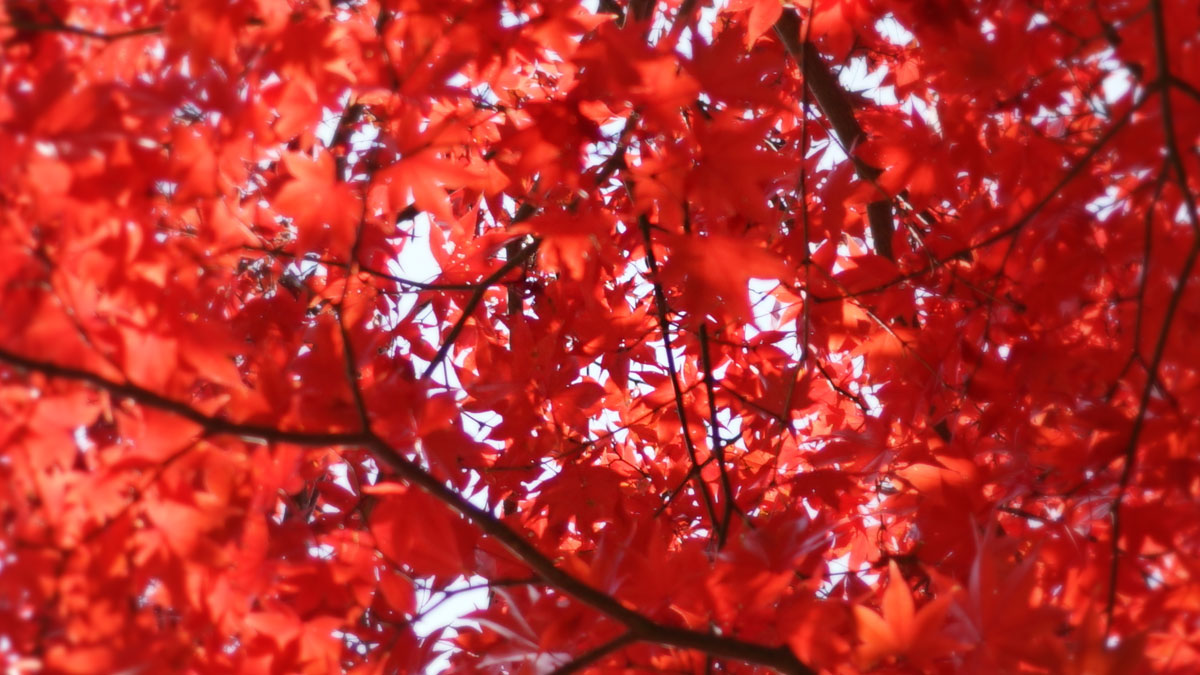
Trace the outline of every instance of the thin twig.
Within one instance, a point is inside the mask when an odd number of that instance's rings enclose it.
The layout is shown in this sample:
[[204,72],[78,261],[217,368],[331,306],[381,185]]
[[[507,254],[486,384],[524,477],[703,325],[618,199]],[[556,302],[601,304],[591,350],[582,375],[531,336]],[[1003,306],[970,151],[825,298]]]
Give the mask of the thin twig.
[[1111,509],[1113,524],[1110,545],[1110,568],[1108,594],[1105,611],[1106,621],[1106,634],[1112,631],[1121,554],[1120,545],[1123,524],[1121,510],[1136,466],[1138,444],[1144,425],[1150,401],[1176,313],[1180,305],[1194,266],[1200,254],[1200,220],[1179,151],[1173,121],[1173,112],[1166,84],[1170,78],[1165,21],[1161,0],[1151,0],[1157,65],[1161,111],[1168,160],[1175,170],[1193,230],[1193,243],[1189,250],[1167,304],[1161,325],[1147,370],[1147,378],[1124,452],[1124,463]]
[[[699,463],[697,450],[691,437],[685,403],[672,348],[670,323],[667,317],[667,304],[665,292],[659,277],[657,258],[654,252],[649,220],[644,214],[638,218],[646,249],[646,260],[655,299],[656,312],[663,339],[666,364],[674,395],[676,412],[679,419],[684,442],[692,467],[697,467]],[[698,470],[695,474],[696,488],[699,492],[712,525],[718,548],[723,544],[723,530],[714,505],[712,497],[701,474]]]
[[[712,451],[718,466],[724,506],[724,513],[718,527],[718,549],[722,548],[727,537],[733,514],[738,511],[734,495],[734,491],[725,461],[725,445],[721,440],[715,392],[716,385],[711,358],[707,326],[704,319],[701,315],[698,335],[704,384],[709,412],[709,421]],[[690,219],[690,212],[685,203],[684,208],[684,229],[686,234],[691,234]]]
[[977,250],[988,246],[1017,233],[1027,225],[1048,205],[1058,196],[1062,189],[1081,173],[1091,161],[1132,118],[1148,99],[1146,95],[1132,105],[1130,109],[1099,138],[1068,169],[1064,175],[1047,194],[1016,221],[984,239],[953,252],[938,261],[929,263],[913,271],[901,274],[887,281],[868,288],[832,296],[812,296],[813,302],[835,302],[870,295],[884,291],[892,287],[924,276],[947,263]]
[[522,264],[535,253],[540,244],[540,240],[534,239],[506,261],[502,266],[482,280],[464,306],[460,317],[452,327],[433,359],[422,373],[421,379],[426,381],[446,357],[468,320],[482,301],[487,289],[493,285],[514,269]]

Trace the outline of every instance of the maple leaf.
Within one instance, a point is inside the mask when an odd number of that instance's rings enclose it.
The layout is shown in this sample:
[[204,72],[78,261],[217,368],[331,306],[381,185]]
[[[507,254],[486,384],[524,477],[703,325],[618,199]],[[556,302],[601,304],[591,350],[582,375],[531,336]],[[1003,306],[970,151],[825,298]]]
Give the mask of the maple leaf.
[[881,600],[881,613],[859,605],[853,608],[861,642],[857,651],[858,660],[869,667],[888,657],[902,657],[919,666],[933,661],[955,650],[955,644],[940,633],[951,602],[950,596],[937,598],[917,610],[910,590],[896,563],[891,561],[888,568],[888,584]]
[[759,144],[766,130],[772,123],[770,119],[746,121],[727,114],[718,113],[713,121],[696,126],[695,135],[699,148],[698,165],[688,172],[685,182],[689,195],[699,204],[704,205],[722,215],[736,214],[761,222],[770,222],[774,215],[758,195],[770,194],[778,187],[789,183],[794,167],[789,165],[777,154],[761,148]]
[[320,151],[313,158],[301,153],[286,153],[280,161],[290,177],[280,188],[273,201],[276,209],[280,214],[293,219],[297,230],[297,247],[303,251],[319,251],[327,249],[341,255],[347,254],[355,237],[354,226],[358,219],[358,197],[350,186],[337,180],[333,157],[327,152]]
[[727,11],[749,11],[746,26],[745,43],[747,48],[753,45],[758,38],[771,29],[782,14],[784,6],[784,0],[736,0],[727,4]]
[[470,569],[470,538],[463,533],[460,523],[423,492],[408,490],[386,496],[371,511],[370,528],[382,552],[393,560],[409,562],[420,574],[450,579]]
[[752,319],[752,311],[749,301],[749,282],[751,278],[776,279],[787,273],[783,263],[767,250],[737,239],[721,235],[713,235],[708,237],[681,237],[674,240],[671,247],[671,256],[663,267],[662,276],[665,283],[680,286],[686,307],[699,314],[708,314],[734,324],[742,324]]
[[9,669],[60,672],[787,672],[1198,672],[1200,379],[1190,338],[1200,327],[1200,246],[1196,2],[1003,2],[816,0],[476,2],[465,0],[32,2],[0,2],[0,596],[0,650]]

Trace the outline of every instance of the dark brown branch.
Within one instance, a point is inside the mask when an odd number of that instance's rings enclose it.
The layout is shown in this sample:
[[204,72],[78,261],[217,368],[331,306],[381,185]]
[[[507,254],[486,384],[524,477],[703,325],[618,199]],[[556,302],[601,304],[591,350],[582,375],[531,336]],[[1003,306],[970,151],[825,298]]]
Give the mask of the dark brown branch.
[[662,513],[666,511],[681,493],[688,483],[709,463],[715,459],[715,456],[710,456],[709,458],[697,465],[693,465],[679,482],[676,488],[667,490],[664,494],[666,495],[666,500],[654,512],[653,516],[656,520]]
[[1143,388],[1138,408],[1124,453],[1124,464],[1111,510],[1114,519],[1110,544],[1112,551],[1108,595],[1106,606],[1106,632],[1111,630],[1116,598],[1116,588],[1120,558],[1119,540],[1122,533],[1121,509],[1136,465],[1138,442],[1143,429],[1151,395],[1154,390],[1170,330],[1191,274],[1200,253],[1200,237],[1190,248],[1179,277],[1170,297],[1150,362],[1147,367],[1147,382]]
[[42,374],[48,377],[82,382],[108,392],[111,396],[128,399],[140,404],[166,411],[200,426],[206,434],[222,434],[312,447],[358,445],[362,444],[363,435],[359,433],[289,431],[267,426],[233,422],[207,415],[187,405],[129,383],[114,382],[88,371],[29,358],[0,348],[0,361],[25,370]]
[[779,424],[782,428],[786,430],[791,428],[791,424],[785,413],[790,410],[790,404],[787,408],[782,408],[785,412],[780,412],[774,411],[756,402],[749,398],[744,394],[734,389],[726,389],[724,393],[734,398],[744,405],[757,411]]
[[[725,462],[725,446],[721,438],[715,392],[716,383],[713,373],[708,332],[704,317],[700,317],[700,325],[698,333],[704,384],[709,412],[709,421],[712,451],[718,467],[724,504],[724,515],[719,524],[718,539],[718,547],[723,546],[733,515],[738,509],[734,496],[734,491]],[[684,208],[684,231],[691,235],[690,213],[685,203]]]
[[577,579],[559,568],[532,544],[489,511],[476,505],[372,433],[309,432],[291,431],[258,425],[238,423],[205,414],[183,403],[131,384],[113,382],[88,371],[29,358],[0,348],[0,360],[12,366],[53,378],[84,383],[106,391],[111,395],[171,413],[198,425],[208,433],[257,438],[272,442],[283,442],[311,447],[354,446],[366,448],[381,463],[402,479],[424,491],[477,526],[484,534],[494,539],[548,584],[585,605],[624,625],[639,640],[684,649],[692,649],[718,657],[760,665],[791,675],[815,675],[815,671],[797,659],[786,646],[769,646],[720,635],[661,624],[626,606],[619,600]]
[[[665,292],[659,278],[657,260],[654,252],[649,219],[644,215],[640,215],[639,222],[646,249],[646,260],[655,299],[657,317],[664,344],[666,364],[674,395],[676,411],[680,422],[682,435],[692,468],[698,468],[699,462],[696,447],[691,437],[682,388],[680,383],[672,349],[670,325],[667,315],[667,304]],[[717,515],[713,500],[701,473],[697,470],[694,477],[696,485],[708,514],[718,548],[723,544],[724,529]]]
[[520,579],[489,579],[483,583],[474,584],[452,589],[435,590],[427,587],[422,589],[426,593],[441,595],[438,599],[429,602],[417,612],[407,619],[408,624],[415,624],[444,604],[447,600],[460,594],[477,590],[485,590],[518,586],[538,585],[541,580],[535,577]]
[[1144,98],[1136,103],[1099,138],[1089,146],[1087,151],[1077,159],[1051,190],[1017,221],[981,241],[971,245],[951,256],[952,257],[986,247],[1016,233],[1027,225],[1047,206],[1060,195],[1061,191],[1083,171],[1097,154],[1131,121],[1134,113],[1148,100]]
[[[356,360],[349,332],[345,323],[344,312],[345,293],[341,301],[335,308],[335,313],[343,350],[343,361],[346,379],[351,391],[356,412],[361,430],[365,432],[370,431],[370,420],[363,393],[359,384],[357,374]],[[345,287],[349,288],[349,279]]]
[[669,38],[672,42],[679,37],[685,27],[689,27],[698,5],[698,0],[683,0],[677,10],[668,33]]
[[836,383],[824,365],[816,358],[814,362],[817,369],[821,374],[832,389],[840,395],[849,400],[855,403],[858,408],[866,415],[870,413],[870,408],[860,395],[851,392],[842,386]]
[[[1129,357],[1118,376],[1113,382],[1105,396],[1106,401],[1111,400],[1117,391],[1122,380],[1132,366],[1141,359],[1142,343],[1142,328],[1144,323],[1146,290],[1149,282],[1153,248],[1153,225],[1155,213],[1159,204],[1169,171],[1169,167],[1165,162],[1156,179],[1153,195],[1144,215],[1143,232],[1143,255],[1136,301],[1136,311],[1133,332],[1133,344]],[[1159,383],[1160,393],[1167,394],[1166,386]]]
[[1111,509],[1113,525],[1110,543],[1111,558],[1108,593],[1105,611],[1106,621],[1106,633],[1111,632],[1115,608],[1121,553],[1120,542],[1123,526],[1121,509],[1136,467],[1138,444],[1165,351],[1173,322],[1200,252],[1200,217],[1197,213],[1195,201],[1188,184],[1188,177],[1178,148],[1168,87],[1171,76],[1168,58],[1165,19],[1161,0],[1151,0],[1161,112],[1168,161],[1175,170],[1193,231],[1193,241],[1168,301],[1150,361],[1147,367],[1147,378],[1124,452],[1124,463]]
[[636,126],[639,119],[637,111],[631,113],[622,129],[619,133],[613,153],[607,158],[598,171],[594,182],[597,189],[602,188],[607,181],[618,169],[625,168],[625,155],[631,138],[632,132]]
[[[804,76],[806,91],[811,92],[822,112],[828,118],[836,137],[852,157],[860,179],[875,184],[879,170],[853,157],[854,144],[865,136],[854,115],[853,107],[815,47],[799,38],[799,18],[793,10],[785,10],[774,29],[789,52],[799,65]],[[1056,185],[1037,203],[1017,221],[983,240],[965,247],[915,270],[873,287],[842,296],[829,297],[811,296],[817,302],[837,301],[883,291],[895,285],[921,277],[951,260],[959,259],[1016,233],[1036,217],[1091,161],[1130,120],[1148,99],[1153,90],[1162,88],[1164,83],[1156,82],[1129,110],[1076,160]],[[887,200],[887,219],[882,218],[883,206],[876,207],[874,214],[868,205],[868,216],[878,252],[891,258],[890,251],[877,248],[885,241],[889,247],[894,224],[891,215],[891,201]],[[880,236],[886,228],[887,237]]]
[[1017,233],[1027,225],[1058,196],[1062,189],[1081,173],[1092,160],[1132,118],[1148,99],[1149,91],[1146,96],[1135,102],[1128,111],[1099,138],[1071,165],[1063,176],[1048,193],[1016,221],[984,239],[953,252],[939,260],[932,261],[913,271],[901,274],[887,281],[868,288],[831,296],[810,295],[813,302],[836,302],[870,295],[884,291],[894,286],[923,277],[948,262],[962,257],[974,251],[991,245]]
[[[81,536],[79,544],[94,541],[106,533],[113,525],[127,515],[141,502],[147,491],[159,481],[168,469],[178,461],[198,448],[200,439],[196,439],[157,463],[147,478],[138,485],[133,487],[131,498],[114,514],[106,519],[94,529]],[[75,549],[65,552],[69,555],[74,552],[85,551],[83,547],[76,545]]]
[[655,0],[629,0],[629,13],[635,22],[645,22],[653,16],[656,5]]
[[881,196],[867,205],[868,221],[877,254],[893,260],[892,239],[895,227],[893,215],[892,198],[878,187],[877,182],[883,171],[854,156],[856,149],[867,137],[855,116],[853,105],[827,64],[811,42],[800,40],[800,18],[794,10],[786,9],[774,26],[776,33],[800,68],[806,89],[811,92],[822,113],[829,121],[838,140],[849,156],[860,179],[875,186]]
[[720,524],[720,530],[718,539],[719,545],[725,541],[733,513],[738,510],[730,477],[725,462],[725,445],[720,437],[715,392],[715,382],[709,349],[707,327],[701,324],[699,336],[704,382],[709,411],[709,419],[712,448],[719,471],[724,502],[724,516]]
[[1178,89],[1185,94],[1199,102],[1200,100],[1200,90],[1194,85],[1178,76],[1170,75],[1168,78],[1170,84]]
[[508,259],[502,266],[482,280],[464,306],[461,315],[447,335],[438,351],[421,376],[422,380],[428,379],[434,371],[446,357],[472,314],[482,301],[487,289],[496,283],[514,269],[521,265],[535,253],[541,240],[534,240]]
[[[357,271],[404,286],[420,290],[471,291],[478,289],[478,284],[447,284],[419,282],[374,269],[361,265],[356,256],[351,256],[351,262],[318,257],[310,257],[306,254],[299,254],[277,247],[243,245],[241,249],[259,252],[275,257],[285,257],[292,260],[314,262],[325,266],[348,270],[353,262],[358,265]],[[401,222],[410,221],[416,218],[421,212],[414,204],[410,204],[397,213],[394,223],[398,226]]]
[[[359,384],[356,358],[345,318],[345,306],[352,284],[357,276],[359,266],[357,261],[367,212],[367,197],[374,175],[374,169],[369,167],[367,180],[364,185],[359,217],[349,258],[351,262],[347,269],[347,277],[342,287],[341,297],[335,307],[335,311],[340,338],[342,345],[344,372],[348,386],[351,390],[361,430],[368,433],[371,428],[370,419],[364,395]],[[343,114],[334,137],[335,143],[341,135],[343,142],[348,141],[350,134],[342,132],[352,124],[351,120],[360,113],[350,113],[357,104],[351,104]],[[342,170],[341,158],[339,158],[338,180],[343,180]],[[367,164],[373,165],[374,161]]]
[[52,32],[70,34],[107,42],[136,37],[160,34],[164,29],[164,25],[153,25],[111,33],[103,32],[67,24],[31,22],[27,21],[12,21],[2,25],[24,32]]
[[[804,159],[808,154],[810,143],[809,117],[806,112],[809,107],[811,91],[806,85],[802,92],[801,143],[798,181],[797,185],[804,254],[803,262],[804,268],[804,283],[802,337],[800,341],[801,349],[801,365],[805,367],[810,354],[811,338],[811,275],[812,267],[810,221],[808,209],[808,177]],[[811,20],[805,26],[803,42],[809,42],[812,24]],[[784,410],[790,410],[792,391],[790,387]]]
[[[487,286],[482,283],[457,283],[421,282],[394,275],[365,266],[359,265],[358,272],[414,289],[415,292],[426,291],[476,291]],[[311,257],[307,255],[295,253],[282,248],[250,245],[242,245],[241,249],[296,261],[309,262],[340,269],[349,269],[350,264],[346,262],[329,258]]]
[[1195,199],[1189,185],[1189,177],[1182,158],[1174,122],[1174,112],[1170,97],[1170,84],[1172,79],[1168,59],[1164,17],[1161,0],[1155,0],[1151,3],[1154,19],[1156,59],[1158,63],[1160,89],[1159,93],[1160,109],[1166,149],[1167,160],[1174,170],[1187,209],[1187,213],[1195,234],[1200,238],[1200,222],[1197,215]]
[[616,652],[637,641],[637,637],[632,632],[627,632],[584,653],[552,671],[550,675],[568,675],[578,672],[609,655]]
[[[107,32],[59,22],[45,22],[18,20],[13,20],[0,25],[24,32],[39,32],[68,34],[108,42],[112,42],[131,38],[162,34],[165,29],[165,24],[157,24],[123,30],[115,32]],[[246,20],[245,26],[261,26],[265,23],[259,18],[251,17]]]
[[[636,418],[610,429],[591,439],[573,441],[573,447],[560,451],[553,456],[553,460],[562,461],[571,455],[584,449],[606,441],[621,431],[642,423],[662,410],[668,404],[665,403],[652,407],[647,406],[647,410]],[[699,384],[694,384],[685,389],[685,393],[689,393]]]

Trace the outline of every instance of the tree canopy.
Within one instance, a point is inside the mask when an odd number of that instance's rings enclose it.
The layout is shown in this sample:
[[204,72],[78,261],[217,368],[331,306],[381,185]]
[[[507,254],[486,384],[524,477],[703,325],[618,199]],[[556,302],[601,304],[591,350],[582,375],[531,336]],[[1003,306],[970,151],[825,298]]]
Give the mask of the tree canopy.
[[1193,340],[1200,323],[1196,262],[1200,249],[1200,6],[1193,0],[227,0],[6,0],[0,12],[0,656],[10,672],[581,672],[1195,672],[1200,666],[1200,363]]

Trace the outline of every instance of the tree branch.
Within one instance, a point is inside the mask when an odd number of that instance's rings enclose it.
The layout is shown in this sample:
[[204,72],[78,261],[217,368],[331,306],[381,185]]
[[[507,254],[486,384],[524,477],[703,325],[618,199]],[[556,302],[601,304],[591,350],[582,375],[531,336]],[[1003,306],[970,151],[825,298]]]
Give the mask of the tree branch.
[[[649,220],[644,214],[638,217],[646,249],[646,259],[655,298],[656,312],[663,339],[666,364],[673,391],[677,415],[679,419],[684,442],[692,467],[699,468],[699,462],[695,444],[691,438],[685,404],[672,349],[670,323],[667,317],[667,305],[665,292],[659,279],[657,260],[654,253]],[[697,470],[695,474],[696,488],[699,492],[710,520],[718,547],[723,545],[724,529],[717,515],[713,500],[701,473]]]
[[[708,407],[712,452],[718,467],[724,507],[723,517],[719,524],[718,537],[718,547],[721,547],[726,539],[733,515],[738,509],[734,496],[734,489],[725,462],[725,446],[721,438],[715,392],[716,382],[713,373],[708,332],[704,317],[701,315],[698,335],[702,369]],[[683,225],[685,233],[691,235],[690,212],[685,202]],[[649,247],[648,232],[644,232]]]
[[881,197],[867,205],[868,221],[876,251],[880,255],[893,260],[892,239],[895,230],[891,197],[878,188],[877,180],[884,172],[855,156],[855,148],[867,138],[854,113],[854,107],[823,58],[811,42],[799,40],[800,18],[794,9],[786,9],[774,25],[775,32],[800,68],[806,89],[811,92],[823,114],[829,121],[837,138],[848,154],[860,179],[875,186]]
[[65,33],[108,42],[135,37],[160,34],[164,29],[164,25],[153,25],[111,33],[103,32],[67,24],[49,23],[26,21],[11,21],[2,25],[24,32],[48,32]]
[[424,491],[477,526],[484,534],[493,538],[549,585],[625,626],[637,639],[672,647],[695,650],[718,657],[765,666],[789,675],[815,675],[816,671],[799,661],[786,646],[769,646],[720,635],[659,623],[630,608],[615,598],[577,579],[559,568],[530,542],[489,511],[477,506],[371,432],[346,433],[289,431],[266,426],[239,423],[208,415],[185,404],[132,384],[113,382],[88,371],[34,359],[0,348],[0,362],[49,377],[84,383],[106,391],[112,395],[168,412],[199,425],[206,433],[246,437],[313,447],[338,446],[358,446],[368,449],[376,459],[402,479]]
[[569,675],[577,672],[613,653],[637,641],[637,637],[631,632],[627,632],[576,657],[569,662],[553,670],[550,675]]
[[724,500],[724,516],[720,526],[719,543],[725,541],[733,514],[739,510],[734,497],[734,491],[725,462],[725,445],[721,439],[715,393],[715,381],[709,348],[707,327],[702,324],[699,330],[699,342],[706,395],[709,411],[709,419],[712,450],[718,466]]
[[487,289],[524,262],[535,253],[541,240],[535,239],[511,257],[498,269],[480,282],[462,310],[461,315],[447,335],[438,351],[421,376],[421,380],[427,380],[445,358],[470,317],[482,301]]
[[1193,240],[1168,301],[1150,361],[1147,367],[1147,381],[1143,388],[1137,411],[1124,452],[1124,463],[1111,509],[1113,525],[1110,543],[1111,559],[1107,602],[1105,607],[1106,633],[1111,633],[1115,608],[1121,551],[1119,543],[1122,532],[1121,509],[1136,466],[1138,444],[1145,422],[1151,395],[1156,383],[1173,322],[1200,252],[1200,218],[1197,214],[1195,201],[1188,184],[1188,178],[1178,148],[1168,87],[1171,78],[1167,52],[1165,19],[1161,0],[1151,0],[1161,111],[1168,161],[1175,170],[1193,232]]

